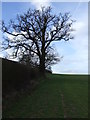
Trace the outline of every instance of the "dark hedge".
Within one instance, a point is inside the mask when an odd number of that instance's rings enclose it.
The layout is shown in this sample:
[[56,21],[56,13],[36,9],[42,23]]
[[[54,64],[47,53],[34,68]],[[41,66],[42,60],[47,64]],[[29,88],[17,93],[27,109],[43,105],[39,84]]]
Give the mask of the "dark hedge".
[[37,80],[39,78],[40,74],[38,69],[37,68],[33,68],[29,66],[26,66],[17,62],[11,61],[6,59],[2,59],[2,95],[5,96],[5,95],[10,93],[14,91],[17,91],[23,88],[23,89],[29,84],[30,86],[30,81],[33,80]]

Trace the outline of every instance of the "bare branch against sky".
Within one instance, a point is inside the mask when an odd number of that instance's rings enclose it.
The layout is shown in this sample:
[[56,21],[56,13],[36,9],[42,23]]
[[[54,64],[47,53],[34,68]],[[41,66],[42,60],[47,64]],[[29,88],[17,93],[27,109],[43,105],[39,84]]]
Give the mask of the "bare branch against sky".
[[[51,5],[53,9],[53,13],[63,12],[70,12],[72,16],[72,18],[76,20],[76,22],[73,26],[73,27],[76,31],[72,34],[75,36],[75,39],[66,43],[63,41],[59,43],[54,43],[56,47],[57,51],[60,54],[58,55],[64,56],[63,60],[57,65],[53,66],[52,68],[54,73],[88,73],[88,2],[82,2],[85,0],[76,3],[75,1],[69,2],[68,3],[63,1],[62,3],[60,2],[52,2],[47,0],[44,2],[43,2],[40,0],[40,4],[35,2],[35,1],[28,3],[23,2],[21,3],[12,3],[12,6],[9,2],[5,3],[3,1],[2,6],[2,15],[3,19],[7,22],[12,18],[15,18],[16,14],[19,13],[26,11],[29,7],[33,8],[37,8],[39,9],[41,3],[47,6],[50,5]],[[5,54],[1,55],[4,56],[4,55]]]

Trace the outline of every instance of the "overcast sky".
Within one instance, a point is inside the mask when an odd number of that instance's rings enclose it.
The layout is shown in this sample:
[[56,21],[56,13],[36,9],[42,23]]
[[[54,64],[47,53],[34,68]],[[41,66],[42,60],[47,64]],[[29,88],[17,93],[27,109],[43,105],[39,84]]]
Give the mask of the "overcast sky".
[[[60,12],[64,13],[66,12],[70,12],[71,16],[72,14],[72,19],[76,20],[76,21],[73,26],[73,27],[75,30],[75,32],[73,34],[75,38],[74,39],[67,42],[63,41],[53,43],[53,47],[54,45],[56,49],[60,56],[63,56],[63,58],[60,63],[57,64],[52,67],[53,73],[70,73],[75,74],[73,73],[82,74],[82,73],[84,74],[88,73],[88,3],[86,2],[49,2],[48,0],[44,0],[44,3],[42,2],[43,0],[38,0],[41,2],[35,2],[35,0],[32,1],[34,2],[24,3],[17,3],[12,2],[14,3],[6,2],[8,3],[3,2],[2,5],[2,19],[5,20],[6,23],[8,23],[11,18],[15,18],[17,14],[18,13],[22,13],[26,11],[29,7],[31,8],[35,8],[40,9],[41,4],[42,5],[47,6],[51,5],[52,7],[52,11],[54,14],[58,14]],[[2,52],[1,54],[3,56],[4,56]]]

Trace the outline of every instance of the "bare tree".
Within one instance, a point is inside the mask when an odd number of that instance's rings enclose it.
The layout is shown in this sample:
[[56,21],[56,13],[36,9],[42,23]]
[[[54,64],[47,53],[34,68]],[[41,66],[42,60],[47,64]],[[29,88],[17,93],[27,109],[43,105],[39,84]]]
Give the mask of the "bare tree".
[[61,13],[58,15],[54,15],[50,12],[52,11],[51,7],[46,7],[48,8],[42,7],[41,10],[35,10],[37,9],[32,10],[30,9],[25,13],[21,15],[17,15],[16,21],[10,20],[10,22],[8,26],[5,25],[4,20],[2,23],[2,30],[6,35],[12,36],[11,38],[9,37],[5,37],[5,42],[3,45],[4,49],[7,49],[12,48],[13,50],[13,57],[17,57],[26,53],[30,53],[28,54],[31,55],[36,56],[36,57],[38,60],[37,64],[39,65],[40,70],[44,75],[45,69],[46,67],[56,63],[59,61],[59,58],[57,57],[55,52],[51,46],[51,43],[54,41],[58,41],[63,40],[67,41],[74,38],[71,35],[71,31],[73,31],[71,27],[72,27],[73,20],[70,19],[71,17],[69,13],[61,14]]

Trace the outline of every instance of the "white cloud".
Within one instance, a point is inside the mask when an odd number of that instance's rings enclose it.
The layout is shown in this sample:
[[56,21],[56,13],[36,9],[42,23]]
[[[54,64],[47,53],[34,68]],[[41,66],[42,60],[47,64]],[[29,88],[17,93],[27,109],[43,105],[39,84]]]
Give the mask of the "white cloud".
[[[85,16],[83,17],[76,21],[77,22],[73,25],[73,29],[74,27],[76,31],[73,32],[73,34],[75,37],[76,38],[72,40],[67,43],[65,44],[67,45],[62,46],[61,42],[60,45],[61,43],[60,47],[57,47],[58,51],[60,51],[63,53],[61,54],[66,53],[63,59],[64,60],[60,62],[62,63],[56,64],[58,65],[53,66],[53,71],[56,73],[75,73],[79,74],[81,73],[85,74],[83,73],[88,73],[88,19],[87,21],[88,17],[86,16]],[[75,51],[71,53],[71,52],[67,52],[70,51],[70,48],[72,52],[72,50]],[[69,47],[66,47],[67,46]]]
[[[24,38],[25,39],[22,35],[14,36],[10,34],[6,33],[4,35],[11,41],[17,41],[15,40],[20,41]],[[19,32],[14,31],[11,33],[15,35],[20,34]],[[29,36],[27,34],[27,32],[25,32],[21,31],[22,34]]]
[[84,22],[81,21],[77,22],[77,21],[73,24],[73,28],[74,28],[76,32],[74,33],[78,32],[76,33],[81,32],[82,29],[86,26]]
[[[53,71],[56,73],[87,73],[88,71],[88,17],[87,13],[83,12],[84,13],[78,13],[78,10],[80,6],[80,3],[79,5],[76,9],[74,13],[74,16],[76,13],[78,18],[76,19],[76,23],[74,23],[73,27],[77,31],[73,32],[73,35],[76,37],[74,38],[76,39],[72,40],[68,43],[65,42],[64,47],[61,43],[59,44],[58,42],[58,46],[56,46],[57,51],[61,54],[64,55],[65,53],[65,55],[62,61],[58,64],[53,67]],[[41,6],[47,6],[51,5],[50,0],[34,0],[30,3],[33,5],[38,9],[40,9]],[[7,36],[11,39],[14,39],[10,36]],[[74,50],[74,53],[73,51],[71,55],[71,52],[73,50]],[[65,46],[70,46],[68,47]],[[69,50],[70,52],[68,52]]]
[[51,2],[50,4],[50,0],[34,0],[30,3],[36,7],[36,9],[41,9],[41,6],[46,6],[44,7],[50,6]]

